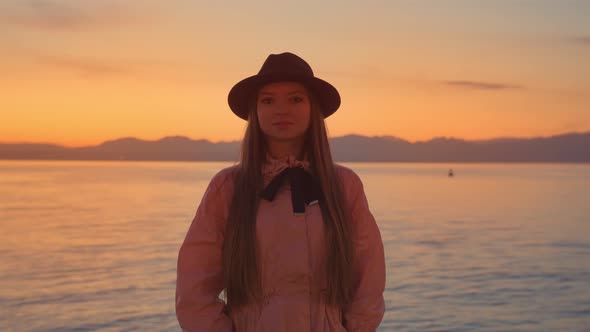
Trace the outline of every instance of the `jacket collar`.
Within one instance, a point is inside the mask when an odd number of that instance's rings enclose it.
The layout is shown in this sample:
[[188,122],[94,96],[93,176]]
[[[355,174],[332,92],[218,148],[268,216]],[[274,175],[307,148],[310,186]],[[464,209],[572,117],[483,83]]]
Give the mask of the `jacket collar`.
[[285,169],[291,167],[301,167],[308,172],[310,169],[310,163],[306,156],[303,160],[297,160],[294,155],[289,155],[278,158],[274,158],[267,152],[265,162],[263,163],[262,170],[263,179],[268,180],[273,178]]
[[308,159],[298,160],[292,155],[279,158],[274,158],[267,153],[266,161],[263,166],[264,188],[260,194],[260,196],[268,201],[273,201],[282,184],[286,182],[290,185],[292,206],[294,215],[301,215],[305,214],[306,206],[314,203],[318,203],[322,196],[322,192],[318,181],[309,171],[309,163]]

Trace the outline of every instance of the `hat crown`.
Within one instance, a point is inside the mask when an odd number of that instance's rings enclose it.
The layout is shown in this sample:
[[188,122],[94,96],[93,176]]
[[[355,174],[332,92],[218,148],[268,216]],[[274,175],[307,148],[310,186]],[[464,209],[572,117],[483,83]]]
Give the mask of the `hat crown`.
[[268,56],[257,75],[289,75],[310,77],[314,77],[313,71],[310,65],[306,61],[294,54],[287,52],[279,54],[272,54]]

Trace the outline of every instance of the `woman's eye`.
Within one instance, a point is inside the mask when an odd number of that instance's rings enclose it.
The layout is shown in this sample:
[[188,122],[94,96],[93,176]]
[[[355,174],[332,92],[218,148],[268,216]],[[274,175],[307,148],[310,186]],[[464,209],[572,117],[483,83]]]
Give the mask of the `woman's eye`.
[[272,101],[272,99],[267,97],[268,98],[264,98],[260,99],[259,103],[260,102],[262,104],[270,104]]
[[292,98],[292,102],[297,103],[302,102],[304,99],[303,98],[299,96],[296,96]]

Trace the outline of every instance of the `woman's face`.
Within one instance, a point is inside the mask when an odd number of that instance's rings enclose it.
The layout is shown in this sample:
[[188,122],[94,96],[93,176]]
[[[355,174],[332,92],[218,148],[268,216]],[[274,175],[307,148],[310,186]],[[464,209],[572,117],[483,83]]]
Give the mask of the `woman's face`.
[[276,82],[265,85],[261,88],[258,94],[257,103],[257,114],[260,127],[268,141],[285,141],[301,142],[308,127],[310,122],[310,118],[311,108],[309,95],[303,84],[296,82]]

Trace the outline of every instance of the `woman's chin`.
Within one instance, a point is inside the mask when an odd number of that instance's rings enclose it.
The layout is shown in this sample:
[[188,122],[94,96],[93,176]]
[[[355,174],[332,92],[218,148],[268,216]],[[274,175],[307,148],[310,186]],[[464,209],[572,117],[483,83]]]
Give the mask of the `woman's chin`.
[[302,139],[303,135],[290,132],[278,132],[268,136],[268,139],[272,141],[278,141],[283,142],[294,141],[292,142],[298,141]]

